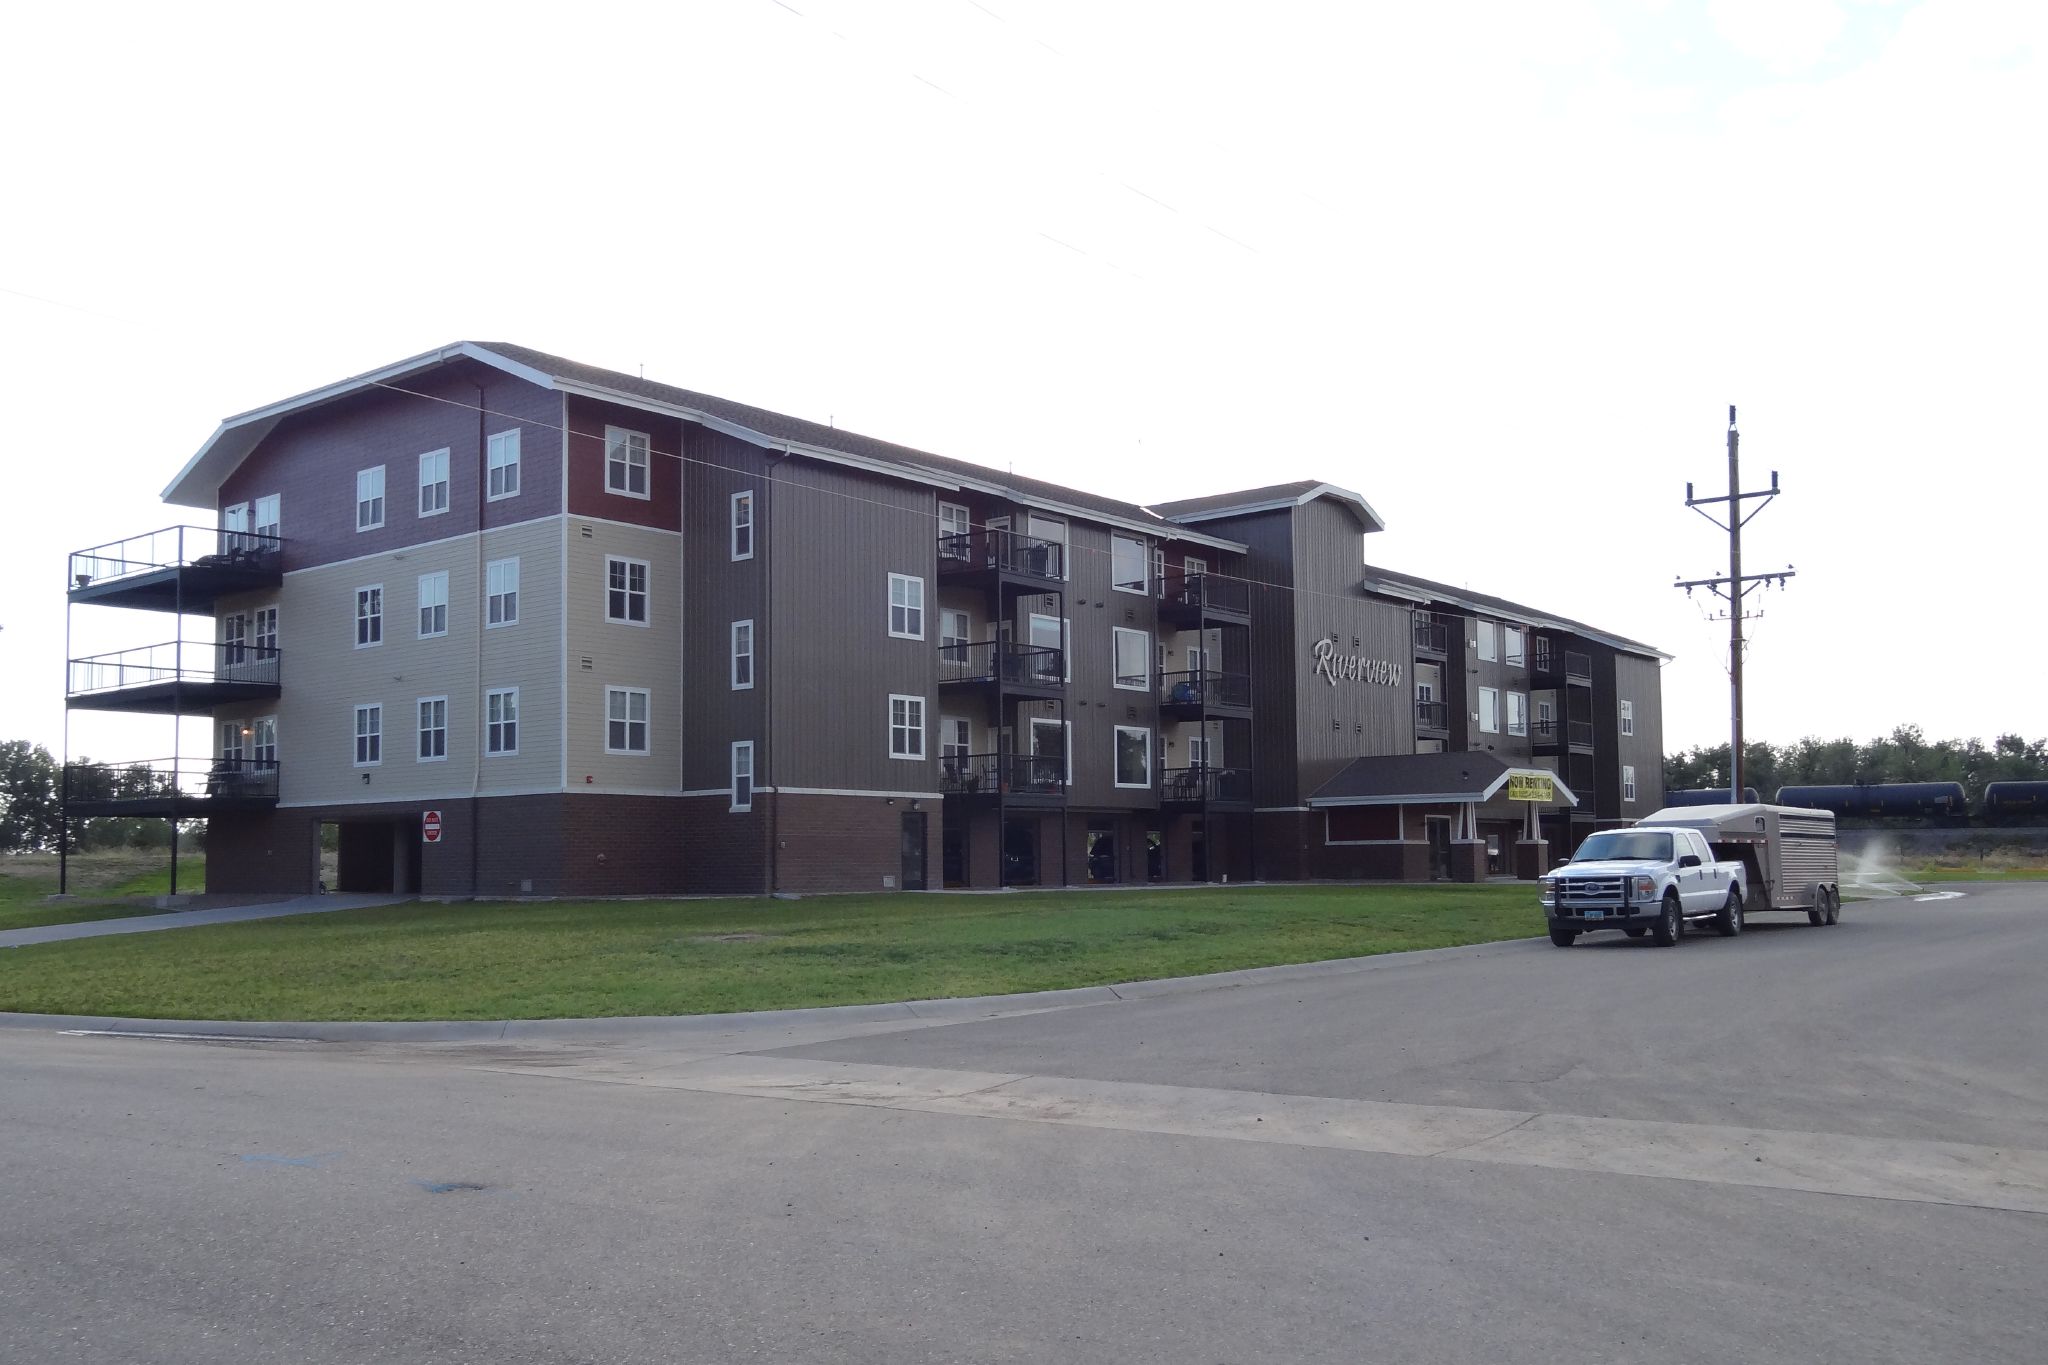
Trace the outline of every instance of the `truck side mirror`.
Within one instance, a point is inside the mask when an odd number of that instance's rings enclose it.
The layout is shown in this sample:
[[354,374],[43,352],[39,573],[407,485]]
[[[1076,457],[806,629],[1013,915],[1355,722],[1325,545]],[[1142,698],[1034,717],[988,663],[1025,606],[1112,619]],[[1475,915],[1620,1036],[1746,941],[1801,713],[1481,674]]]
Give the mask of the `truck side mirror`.
[[1699,867],[1702,861],[1698,855],[1686,854],[1680,857],[1677,865],[1681,868]]

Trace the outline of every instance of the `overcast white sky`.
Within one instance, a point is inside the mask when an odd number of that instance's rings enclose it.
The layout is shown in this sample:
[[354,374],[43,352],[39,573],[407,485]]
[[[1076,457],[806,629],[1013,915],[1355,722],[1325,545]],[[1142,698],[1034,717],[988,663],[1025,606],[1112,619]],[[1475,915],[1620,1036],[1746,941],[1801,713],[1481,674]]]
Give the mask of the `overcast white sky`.
[[[458,4],[31,6],[15,14],[0,67],[6,213],[0,219],[0,348],[12,418],[0,666],[11,737],[61,741],[65,552],[185,518],[156,495],[221,417],[458,338],[509,340],[1143,503],[1305,476],[1357,489],[1387,518],[1372,561],[1529,602],[1663,647],[1669,745],[1726,739],[1725,629],[1669,585],[1720,571],[1726,539],[1681,504],[1686,480],[1723,492],[1725,405],[1740,404],[1748,484],[1780,471],[1785,495],[1750,525],[1750,567],[1798,566],[1791,589],[1763,597],[1750,656],[1750,737],[1870,736],[1911,721],[1938,737],[2048,731],[2026,682],[2048,673],[2048,630],[2038,628],[2044,474],[2044,12],[2039,0],[1560,0],[1486,5],[1116,3],[1112,0],[704,0],[655,6]],[[77,653],[165,639],[164,621],[83,611]],[[169,744],[97,719],[73,736],[94,757],[153,757]]]

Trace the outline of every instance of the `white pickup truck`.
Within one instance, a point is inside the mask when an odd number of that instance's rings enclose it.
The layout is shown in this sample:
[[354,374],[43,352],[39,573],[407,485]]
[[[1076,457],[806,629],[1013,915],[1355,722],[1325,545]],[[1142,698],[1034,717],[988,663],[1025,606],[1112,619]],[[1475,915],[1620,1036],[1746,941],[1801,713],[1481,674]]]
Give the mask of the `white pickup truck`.
[[1691,828],[1644,825],[1595,833],[1582,843],[1571,859],[1538,881],[1553,945],[1569,948],[1582,932],[1612,928],[1636,938],[1650,932],[1659,946],[1676,945],[1688,920],[1712,919],[1720,935],[1733,936],[1742,931],[1749,874],[1743,861],[1717,861],[1702,834]]

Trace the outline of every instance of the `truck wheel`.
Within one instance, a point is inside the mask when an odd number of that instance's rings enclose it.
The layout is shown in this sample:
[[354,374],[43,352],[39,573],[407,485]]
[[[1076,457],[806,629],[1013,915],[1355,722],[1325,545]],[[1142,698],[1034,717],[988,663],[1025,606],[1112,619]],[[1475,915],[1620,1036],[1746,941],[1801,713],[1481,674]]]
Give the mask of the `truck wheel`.
[[1573,946],[1577,936],[1575,931],[1553,925],[1549,929],[1550,940],[1555,947],[1566,948]]
[[1722,937],[1733,937],[1739,935],[1744,927],[1744,905],[1740,887],[1731,886],[1726,903],[1716,916],[1716,929]]
[[1839,922],[1840,914],[1840,903],[1839,890],[1829,889],[1824,892],[1827,901],[1825,915],[1825,923],[1832,926]]
[[1682,936],[1684,927],[1679,898],[1675,892],[1668,892],[1664,899],[1661,912],[1654,930],[1654,942],[1659,946],[1675,946]]

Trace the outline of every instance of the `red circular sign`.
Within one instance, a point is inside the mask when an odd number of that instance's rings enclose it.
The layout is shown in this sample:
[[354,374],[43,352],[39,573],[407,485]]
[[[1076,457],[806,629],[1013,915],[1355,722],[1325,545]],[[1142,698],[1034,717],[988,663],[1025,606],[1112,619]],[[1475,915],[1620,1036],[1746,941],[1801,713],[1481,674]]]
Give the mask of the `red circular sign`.
[[428,810],[423,813],[422,822],[422,833],[423,843],[437,843],[441,840],[442,824],[441,813],[437,810]]

